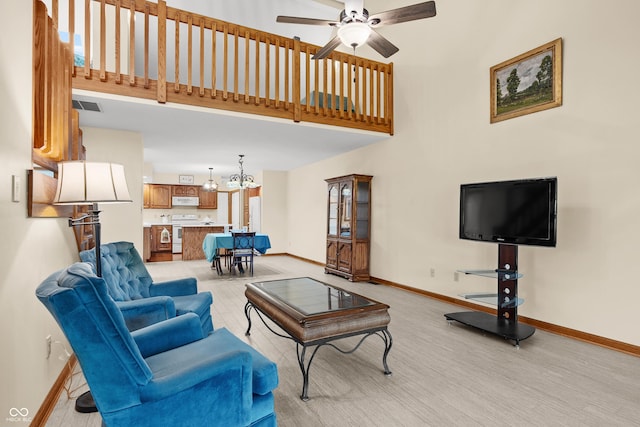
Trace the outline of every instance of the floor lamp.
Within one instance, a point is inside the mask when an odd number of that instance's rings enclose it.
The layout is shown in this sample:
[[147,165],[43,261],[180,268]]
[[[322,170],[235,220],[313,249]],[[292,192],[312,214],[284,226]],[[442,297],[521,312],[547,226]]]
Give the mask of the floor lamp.
[[[53,203],[60,205],[91,205],[89,213],[76,218],[69,218],[69,227],[92,225],[95,244],[96,270],[97,276],[102,277],[100,246],[101,242],[101,227],[99,219],[98,203],[121,203],[132,202],[126,182],[123,165],[99,162],[75,161],[67,161],[58,164],[57,188]],[[78,412],[88,413],[97,411],[92,395],[89,390],[77,398],[75,407]]]

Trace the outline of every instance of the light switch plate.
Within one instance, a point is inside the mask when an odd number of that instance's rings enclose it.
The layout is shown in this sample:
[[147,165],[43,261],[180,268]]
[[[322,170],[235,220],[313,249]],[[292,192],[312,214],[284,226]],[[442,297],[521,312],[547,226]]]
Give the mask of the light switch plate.
[[20,202],[21,188],[21,180],[19,176],[13,175],[12,176],[12,201],[15,202]]

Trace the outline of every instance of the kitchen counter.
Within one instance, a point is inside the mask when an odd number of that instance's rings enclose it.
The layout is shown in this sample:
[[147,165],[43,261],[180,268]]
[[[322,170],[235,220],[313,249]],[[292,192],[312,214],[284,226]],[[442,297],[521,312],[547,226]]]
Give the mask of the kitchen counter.
[[191,224],[187,225],[183,225],[182,234],[182,258],[184,261],[193,260],[205,259],[205,255],[202,247],[205,236],[210,233],[221,233],[225,231],[225,226],[227,229],[231,226],[228,224],[211,224],[207,225],[199,224]]

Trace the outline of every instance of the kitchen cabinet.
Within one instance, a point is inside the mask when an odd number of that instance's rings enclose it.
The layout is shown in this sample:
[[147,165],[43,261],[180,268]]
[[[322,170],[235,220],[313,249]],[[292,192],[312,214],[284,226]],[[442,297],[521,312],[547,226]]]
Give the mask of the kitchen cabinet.
[[145,184],[143,192],[143,208],[160,209],[169,209],[173,206],[171,204],[172,190],[171,185],[161,184]]
[[325,180],[328,186],[326,259],[325,272],[338,275],[346,278],[351,281],[368,281],[369,279],[371,196],[371,184],[372,176],[353,174]]
[[150,259],[151,255],[151,227],[146,225],[143,229],[143,261],[146,262]]
[[198,208],[205,209],[217,209],[217,201],[218,191],[213,191],[211,192],[205,191],[200,188],[199,191],[199,204]]
[[150,252],[149,261],[172,261],[172,225],[152,225],[150,228],[150,240],[149,244]]
[[198,197],[200,188],[199,186],[183,185],[172,185],[172,196],[187,197]]

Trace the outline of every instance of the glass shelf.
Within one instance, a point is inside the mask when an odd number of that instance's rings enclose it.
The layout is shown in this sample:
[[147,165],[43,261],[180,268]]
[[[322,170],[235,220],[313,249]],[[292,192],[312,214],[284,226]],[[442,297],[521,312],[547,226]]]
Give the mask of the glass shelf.
[[508,308],[520,306],[524,303],[524,299],[516,297],[515,299],[506,296],[504,301],[502,301],[500,305],[498,302],[498,294],[494,293],[471,293],[467,294],[461,294],[460,296],[466,299],[469,299],[491,305],[498,306],[498,305],[502,308]]
[[503,280],[503,281],[512,280],[516,280],[523,277],[523,274],[516,271],[508,270],[457,270],[458,272],[463,273],[469,275],[473,275],[486,277]]

